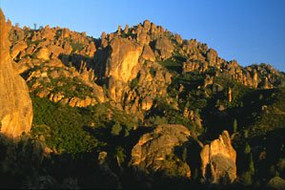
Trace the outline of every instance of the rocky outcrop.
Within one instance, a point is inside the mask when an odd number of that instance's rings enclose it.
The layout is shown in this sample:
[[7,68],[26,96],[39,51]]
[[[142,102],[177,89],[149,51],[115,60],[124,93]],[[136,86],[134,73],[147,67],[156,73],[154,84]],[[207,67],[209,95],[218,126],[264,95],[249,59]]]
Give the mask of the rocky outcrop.
[[144,47],[131,40],[125,39],[127,38],[114,37],[110,42],[108,46],[104,51],[97,54],[95,58],[99,57],[97,66],[94,70],[101,71],[98,75],[108,80],[107,84],[109,92],[110,98],[117,102],[122,101],[122,97],[126,87],[128,86],[127,84],[136,77],[142,65],[139,63],[139,59],[142,53],[143,48]]
[[[280,84],[280,78],[284,75],[267,65],[249,66],[244,68],[239,65],[237,61],[227,61],[219,57],[217,52],[214,49],[208,48],[207,44],[201,43],[194,39],[190,40],[184,40],[177,34],[172,33],[160,26],[157,26],[146,19],[143,23],[132,27],[126,26],[124,30],[119,26],[116,32],[108,34],[102,33],[101,39],[95,39],[83,33],[74,32],[66,28],[61,28],[57,27],[51,28],[48,26],[38,30],[34,30],[27,28],[12,27],[9,38],[12,44],[10,50],[12,54],[13,61],[21,74],[30,71],[36,71],[35,67],[43,66],[61,68],[83,81],[88,86],[94,88],[94,93],[82,97],[76,96],[62,97],[62,92],[55,93],[48,89],[39,89],[33,88],[32,91],[39,91],[38,95],[42,97],[47,97],[56,102],[68,103],[72,106],[79,106],[92,105],[109,99],[118,105],[129,113],[135,113],[149,110],[153,107],[155,99],[160,97],[168,99],[171,102],[176,102],[177,99],[172,101],[167,90],[172,81],[173,69],[184,74],[195,72],[206,75],[203,86],[210,89],[221,86],[214,80],[218,77],[223,77],[232,78],[244,84],[253,88],[273,88]],[[37,85],[31,84],[34,87],[41,88],[45,85]],[[57,78],[66,78],[62,73]],[[51,79],[45,79],[46,84]],[[29,80],[29,85],[35,81]],[[89,97],[97,101],[90,101]],[[77,90],[71,89],[72,93]],[[76,71],[72,70],[76,67]],[[68,80],[72,80],[70,76]],[[143,113],[139,113],[143,117]]]
[[27,64],[26,70],[36,65],[38,61],[51,61],[55,60],[59,58],[65,64],[70,64],[78,61],[79,59],[73,60],[74,57],[68,57],[72,53],[78,55],[80,55],[81,59],[79,62],[83,59],[87,57],[92,57],[96,51],[95,43],[91,37],[88,37],[82,33],[73,32],[68,29],[64,28],[62,29],[58,27],[52,28],[47,26],[42,29],[38,30],[32,30],[29,28],[25,27],[22,29],[18,27],[12,27],[9,34],[9,38],[11,42],[11,53],[13,61],[20,64],[23,63]]
[[154,62],[156,59],[154,54],[150,46],[149,45],[145,45],[143,50],[142,57],[145,61],[146,60]]
[[8,31],[10,26],[6,23],[4,15],[0,9],[0,27],[1,31],[0,36],[0,43],[1,47],[0,58],[0,117],[0,123],[1,133],[7,136],[12,137],[16,137],[20,136],[24,132],[30,132],[33,117],[33,113],[31,100],[28,92],[28,88],[25,82],[19,75],[17,71],[13,68],[12,61],[9,51],[10,43],[8,39]]
[[165,97],[167,96],[167,88],[171,83],[171,79],[172,75],[164,68],[160,64],[153,62],[146,61],[142,66],[139,72],[137,77],[130,82],[130,87],[125,88],[124,94],[122,102],[123,107],[127,112],[136,113],[142,110],[146,110],[144,111],[150,110],[152,106],[156,97],[158,96]]
[[12,59],[16,58],[18,54],[24,50],[28,47],[26,43],[22,41],[19,42],[13,46],[13,48],[11,50],[11,55]]
[[106,64],[106,68],[105,77],[113,77],[124,82],[128,82],[134,78],[136,77],[139,68],[138,61],[142,51],[142,47],[129,40],[125,39],[115,38],[110,44],[110,54]]
[[26,80],[30,87],[30,91],[35,93],[38,96],[42,98],[45,97],[49,98],[50,101],[62,103],[67,104],[72,107],[82,107],[93,106],[98,103],[101,103],[105,101],[105,96],[102,88],[93,82],[94,78],[92,70],[86,70],[84,66],[81,67],[80,72],[76,71],[73,67],[73,69],[58,67],[43,66],[45,67],[35,67],[32,71],[27,74],[28,76]]
[[236,60],[227,61],[219,57],[217,52],[213,48],[208,48],[206,44],[199,43],[195,40],[189,40],[183,42],[182,47],[179,51],[179,53],[187,58],[185,62],[183,62],[182,67],[183,73],[198,72],[202,74],[211,72],[211,77],[215,77],[224,76],[231,77],[237,81],[245,85],[253,88],[257,88],[268,89],[280,84],[283,77],[281,73],[276,70],[269,65],[264,64],[256,65],[252,65],[245,67],[241,67]]
[[161,59],[166,59],[172,56],[172,52],[174,51],[174,47],[169,39],[165,37],[160,37],[162,38],[158,38],[155,42],[155,48],[158,55],[160,55]]
[[284,190],[285,188],[285,180],[283,178],[276,176],[277,177],[273,177],[272,180],[271,178],[267,185],[267,188],[275,190]]
[[49,60],[50,56],[50,54],[49,49],[45,48],[40,48],[36,53],[36,57],[39,59],[46,60],[44,61]]
[[190,131],[185,127],[181,125],[166,124],[157,126],[152,132],[145,134],[140,138],[137,144],[133,147],[131,155],[131,165],[139,168],[147,172],[161,171],[165,172],[169,174],[173,173],[177,173],[177,175],[185,177],[190,178],[191,174],[190,167],[184,162],[178,159],[173,157],[174,153],[174,148],[180,146],[187,141],[190,135]]
[[231,140],[228,132],[227,131],[223,131],[219,138],[214,140],[209,144],[204,146],[200,154],[201,160],[201,164],[202,176],[207,180],[208,180],[213,183],[226,182],[232,182],[237,178],[236,171],[237,173],[236,162],[236,152],[232,146],[231,144]]

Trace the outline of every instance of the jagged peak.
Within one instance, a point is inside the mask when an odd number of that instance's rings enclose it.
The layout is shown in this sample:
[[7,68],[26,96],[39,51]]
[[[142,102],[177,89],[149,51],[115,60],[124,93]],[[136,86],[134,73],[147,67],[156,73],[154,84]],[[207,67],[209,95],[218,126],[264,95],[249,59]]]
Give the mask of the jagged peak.
[[[264,79],[259,76],[263,71],[250,66],[244,67],[240,66],[236,60],[227,61],[219,56],[217,51],[209,46],[205,43],[200,42],[196,39],[183,40],[179,34],[175,34],[160,26],[158,26],[149,20],[145,20],[140,24],[129,27],[127,24],[123,30],[119,24],[117,31],[110,33],[102,32],[101,38],[97,39],[91,38],[84,33],[79,33],[66,28],[54,27],[46,26],[38,30],[27,29],[32,33],[22,31],[20,35],[22,29],[17,29],[16,34],[11,34],[10,38],[15,39],[22,39],[27,44],[35,44],[37,52],[36,57],[41,58],[40,51],[44,47],[50,51],[44,60],[55,59],[61,59],[67,56],[76,54],[84,60],[88,60],[88,67],[93,67],[98,76],[105,76],[101,72],[106,70],[106,57],[102,57],[102,51],[108,57],[108,49],[104,48],[112,46],[112,42],[115,39],[121,43],[127,43],[136,44],[141,47],[139,49],[148,51],[140,52],[140,59],[161,63],[165,61],[177,61],[175,57],[182,57],[179,64],[183,73],[187,73],[195,71],[202,73],[206,73],[213,68],[216,70],[216,75],[226,73],[246,85],[257,87]],[[275,76],[278,71],[269,69],[264,69],[266,74],[266,78],[268,78],[270,83],[275,83]],[[16,45],[20,40],[13,41],[12,50],[13,53],[13,48],[17,49]],[[16,51],[12,57],[16,59],[20,52]],[[259,72],[257,79],[254,75],[255,70]],[[64,56],[58,57],[59,48],[61,52]],[[20,36],[16,37],[12,35],[17,35],[17,31]],[[139,63],[132,63],[133,67]],[[128,51],[131,49],[127,48],[123,51]],[[79,63],[75,63],[79,69]],[[30,45],[23,46],[25,49]],[[95,59],[85,59],[89,57]],[[22,56],[26,55],[22,52]],[[16,62],[20,60],[19,58]]]

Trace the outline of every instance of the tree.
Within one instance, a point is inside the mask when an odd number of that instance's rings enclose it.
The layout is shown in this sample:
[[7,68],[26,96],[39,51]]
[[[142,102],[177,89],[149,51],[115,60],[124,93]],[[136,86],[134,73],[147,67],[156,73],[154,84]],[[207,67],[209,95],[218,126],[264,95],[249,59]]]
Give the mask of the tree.
[[112,126],[112,127],[111,131],[112,135],[116,136],[119,135],[122,129],[121,125],[117,122]]
[[119,166],[121,166],[122,162],[123,164],[126,158],[126,153],[125,149],[120,146],[118,146],[115,151],[115,157]]
[[247,143],[246,143],[244,151],[244,154],[250,154],[251,152],[251,148],[249,144]]
[[247,171],[245,172],[241,175],[241,179],[244,185],[248,186],[252,184],[252,177],[250,173],[250,172]]
[[249,160],[249,165],[248,169],[252,176],[253,174],[254,176],[255,170],[253,158],[253,156],[251,152],[250,151]]
[[233,132],[236,133],[237,131],[238,126],[237,119],[234,119],[233,126]]
[[241,178],[242,182],[246,185],[248,186],[253,184],[252,183],[253,179],[252,179],[255,173],[255,169],[254,165],[253,156],[252,154],[250,145],[247,143],[246,143],[244,151],[246,164],[247,163],[248,163],[247,167],[243,173],[242,172]]

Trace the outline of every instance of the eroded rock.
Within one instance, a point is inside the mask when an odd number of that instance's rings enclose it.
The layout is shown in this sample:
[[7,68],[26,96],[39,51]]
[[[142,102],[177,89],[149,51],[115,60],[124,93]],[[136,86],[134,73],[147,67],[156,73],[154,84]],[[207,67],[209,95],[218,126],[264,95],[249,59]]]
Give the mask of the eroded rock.
[[127,82],[133,79],[137,74],[139,66],[138,63],[139,56],[140,56],[142,51],[142,47],[129,40],[116,38],[111,42],[110,47],[111,48],[110,57],[107,61],[106,66],[106,74],[105,72],[106,77],[112,76],[118,80],[120,80],[124,82]]
[[170,124],[166,124],[157,126],[152,132],[145,134],[140,138],[137,144],[133,147],[132,152],[131,165],[137,167],[146,171],[147,172],[162,171],[168,173],[173,173],[173,170],[177,172],[179,176],[190,178],[191,174],[190,167],[184,162],[176,158],[170,159],[174,154],[174,148],[180,146],[187,141],[190,135],[190,131],[185,127],[181,125]]
[[0,43],[1,47],[0,58],[0,115],[0,121],[1,133],[2,133],[10,137],[16,137],[20,136],[24,132],[30,132],[33,116],[32,103],[28,92],[28,88],[24,80],[19,76],[17,71],[13,68],[12,64],[12,60],[9,52],[9,48],[10,44],[8,38],[8,29],[3,12],[0,9]]
[[166,59],[172,56],[172,52],[174,51],[174,48],[171,42],[168,38],[162,37],[163,38],[158,38],[155,43],[155,48],[160,56],[161,56],[162,59]]
[[26,43],[22,41],[18,42],[16,45],[15,44],[11,50],[11,55],[12,59],[16,58],[19,53],[24,50],[28,47]]
[[48,48],[40,48],[36,53],[36,57],[39,59],[48,60],[50,59],[50,52]]
[[201,158],[201,164],[202,176],[207,180],[208,180],[213,183],[218,183],[222,181],[234,182],[233,181],[237,178],[236,157],[236,153],[235,149],[234,149],[231,144],[231,140],[228,131],[223,131],[219,138],[214,140],[209,144],[204,146],[200,154]]

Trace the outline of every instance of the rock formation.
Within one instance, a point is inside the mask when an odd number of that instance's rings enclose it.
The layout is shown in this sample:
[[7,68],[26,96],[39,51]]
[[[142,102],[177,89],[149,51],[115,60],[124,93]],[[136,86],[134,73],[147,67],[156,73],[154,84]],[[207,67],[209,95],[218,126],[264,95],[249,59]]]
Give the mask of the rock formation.
[[140,56],[142,51],[142,47],[136,44],[129,40],[125,39],[123,39],[115,38],[110,44],[111,51],[110,52],[109,59],[107,60],[105,77],[113,77],[124,82],[128,82],[134,78],[136,77],[138,70],[138,60]]
[[169,159],[174,153],[174,148],[180,146],[187,141],[190,135],[190,131],[185,127],[181,125],[167,124],[163,125],[160,125],[155,128],[154,131],[143,135],[139,140],[137,144],[133,147],[132,152],[131,165],[147,171],[148,172],[161,171],[172,174],[173,170],[177,172],[179,176],[190,178],[191,174],[190,167],[184,162],[178,159]]
[[208,180],[213,183],[228,182],[232,182],[237,178],[236,159],[236,152],[234,149],[231,144],[231,140],[228,132],[227,131],[223,131],[219,138],[214,140],[209,144],[204,146],[200,154],[201,158],[201,164],[202,176],[207,180]]
[[19,75],[16,69],[13,68],[12,61],[9,51],[10,43],[8,39],[9,24],[5,23],[5,18],[1,9],[0,12],[0,43],[1,47],[0,58],[0,113],[0,123],[1,133],[2,133],[9,137],[15,137],[19,136],[24,132],[30,132],[33,116],[32,103],[28,92],[28,88],[25,82]]
[[[101,39],[95,39],[88,36],[84,33],[73,32],[66,28],[51,28],[47,26],[39,30],[34,30],[27,28],[12,27],[9,36],[11,43],[11,54],[14,62],[20,73],[28,72],[29,77],[36,69],[43,73],[43,67],[48,68],[61,68],[67,72],[59,72],[58,78],[67,77],[62,73],[68,73],[76,76],[80,81],[83,80],[85,84],[93,89],[93,93],[82,97],[62,97],[63,91],[56,95],[48,89],[43,90],[42,87],[46,85],[50,85],[50,80],[49,71],[43,85],[37,85],[42,77],[35,78],[27,77],[29,86],[33,86],[32,91],[41,91],[36,95],[47,96],[53,101],[64,103],[68,103],[71,101],[70,105],[77,106],[93,105],[99,102],[104,102],[109,100],[114,101],[120,106],[128,112],[135,113],[143,110],[148,111],[153,104],[153,101],[158,95],[168,99],[167,90],[172,81],[172,66],[168,67],[163,66],[163,62],[177,61],[176,57],[180,57],[182,63],[174,67],[178,70],[182,70],[182,75],[195,72],[206,75],[204,82],[204,88],[212,88],[220,84],[214,83],[216,77],[224,76],[233,78],[233,79],[253,88],[273,88],[280,84],[280,79],[283,75],[268,65],[254,65],[246,67],[241,67],[235,60],[231,61],[227,61],[219,57],[217,52],[205,44],[201,43],[194,39],[188,40],[184,40],[178,35],[170,32],[159,26],[147,20],[142,23],[132,27],[126,26],[123,31],[120,26],[116,32],[108,34],[102,33]],[[94,99],[93,103],[90,103],[89,98]]]
[[54,102],[58,102],[69,105],[72,107],[85,107],[94,105],[105,101],[105,96],[102,88],[97,85],[93,82],[94,78],[92,70],[87,70],[83,67],[79,70],[82,72],[78,73],[75,69],[69,69],[65,67],[53,67],[46,66],[42,67],[37,67],[37,69],[34,69],[35,71],[30,72],[28,78],[26,79],[30,86],[30,91],[35,92],[36,95],[42,98],[45,97]]
[[107,60],[105,70],[105,77],[110,79],[108,84],[110,92],[110,97],[117,101],[121,101],[122,92],[123,88],[119,87],[119,83],[123,85],[128,82],[129,82],[136,77],[140,66],[138,62],[140,56],[142,52],[142,47],[131,41],[126,39],[116,38],[111,41],[110,46],[110,53]]
[[157,54],[161,56],[161,59],[166,59],[172,56],[172,53],[174,49],[174,47],[169,39],[165,37],[161,38],[158,38],[155,42],[155,48],[157,52]]

